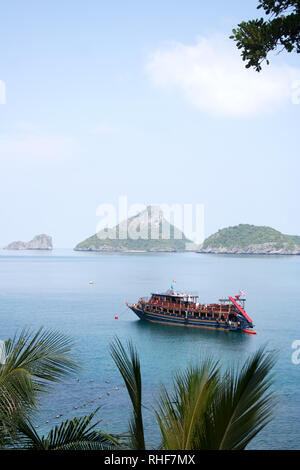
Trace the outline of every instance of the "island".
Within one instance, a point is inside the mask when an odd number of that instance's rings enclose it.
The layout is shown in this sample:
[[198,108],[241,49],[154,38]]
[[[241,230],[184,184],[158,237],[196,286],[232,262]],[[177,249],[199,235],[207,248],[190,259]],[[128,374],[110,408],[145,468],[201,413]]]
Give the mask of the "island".
[[176,227],[170,223],[164,218],[163,213],[159,206],[148,206],[145,210],[134,216],[129,218],[112,228],[103,229],[75,246],[74,251],[128,252],[176,252],[189,250],[193,243]]
[[244,224],[240,225],[224,228],[205,239],[198,253],[231,254],[248,254],[271,255],[300,255],[300,236],[286,235],[268,226],[259,226]]
[[11,243],[4,247],[4,249],[9,250],[53,250],[52,237],[45,234],[39,234],[41,235],[36,235],[33,239],[28,242],[19,241],[15,241]]

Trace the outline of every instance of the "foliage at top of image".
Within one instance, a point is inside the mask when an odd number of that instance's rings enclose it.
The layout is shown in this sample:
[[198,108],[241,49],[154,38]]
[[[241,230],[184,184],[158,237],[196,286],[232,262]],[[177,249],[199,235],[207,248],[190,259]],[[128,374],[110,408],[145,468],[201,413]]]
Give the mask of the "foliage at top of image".
[[229,37],[234,40],[241,51],[242,59],[247,62],[246,68],[254,67],[259,73],[262,69],[262,62],[265,61],[269,65],[269,60],[267,58],[269,53],[280,47],[288,52],[293,52],[300,53],[300,0],[259,0],[258,9],[263,9],[268,19],[261,18],[247,21],[243,21],[238,25],[237,29],[233,29],[233,35]]

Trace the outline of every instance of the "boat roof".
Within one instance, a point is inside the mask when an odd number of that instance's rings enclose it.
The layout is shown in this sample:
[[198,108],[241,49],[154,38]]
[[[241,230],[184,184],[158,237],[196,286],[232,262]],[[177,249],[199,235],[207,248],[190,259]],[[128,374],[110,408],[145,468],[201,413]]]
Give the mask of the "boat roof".
[[163,296],[181,298],[198,298],[198,296],[197,294],[189,293],[180,293],[174,290],[169,289],[168,291],[160,293],[156,292],[157,293],[151,293],[151,295]]

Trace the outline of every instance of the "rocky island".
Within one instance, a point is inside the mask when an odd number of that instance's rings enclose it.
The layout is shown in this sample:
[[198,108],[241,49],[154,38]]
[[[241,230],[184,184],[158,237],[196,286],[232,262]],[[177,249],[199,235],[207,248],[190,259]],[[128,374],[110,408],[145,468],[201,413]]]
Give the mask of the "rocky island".
[[4,247],[4,249],[9,250],[52,250],[53,248],[52,241],[52,237],[45,234],[36,235],[33,239],[28,242],[19,241],[15,241],[11,243]]
[[[170,223],[164,218],[163,213],[159,206],[148,206],[145,210],[136,215],[131,217],[112,228],[102,230],[98,233],[90,237],[77,245],[73,250],[80,251],[124,252],[170,252],[185,251],[192,243],[180,230]],[[133,232],[137,237],[132,236]],[[168,234],[167,239],[164,234]]]
[[264,226],[259,226],[244,224],[239,225],[225,228],[220,230],[216,233],[205,239],[201,249],[196,252],[203,253],[228,254],[250,254],[273,255],[300,255],[300,236],[286,235],[270,227]]

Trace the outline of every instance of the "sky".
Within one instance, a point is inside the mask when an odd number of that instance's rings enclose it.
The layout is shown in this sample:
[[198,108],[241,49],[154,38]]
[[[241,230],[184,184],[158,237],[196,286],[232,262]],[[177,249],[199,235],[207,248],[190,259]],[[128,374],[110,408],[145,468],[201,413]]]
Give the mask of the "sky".
[[133,0],[54,0],[41,2],[37,0],[12,0],[1,5],[0,52],[0,77],[2,88],[2,103],[0,107],[0,247],[14,240],[29,240],[38,233],[47,233],[53,237],[55,247],[70,248],[94,233],[99,222],[99,206],[106,204],[117,206],[120,196],[127,196],[128,204],[203,204],[205,209],[205,236],[221,228],[242,223],[271,226],[285,233],[300,235],[299,200],[299,172],[300,59],[297,54],[272,54],[270,66],[265,66],[261,73],[245,69],[234,42],[229,39],[232,29],[241,21],[262,15],[256,10],[257,0],[217,0],[210,2],[199,0],[153,0],[145,2]]

